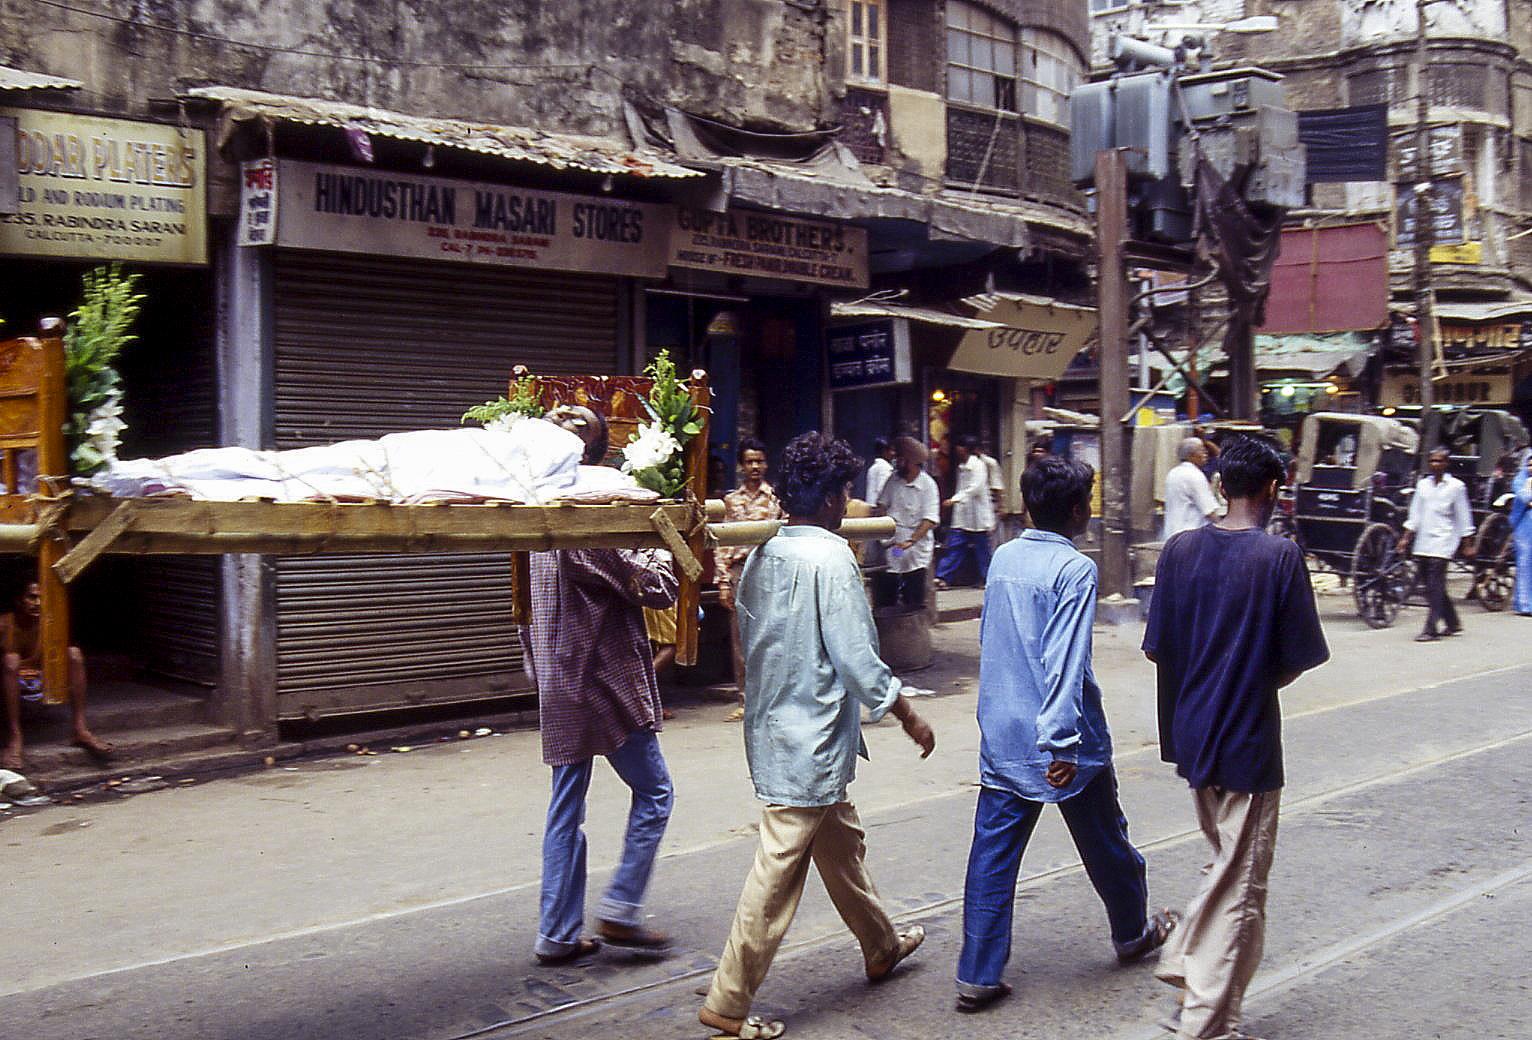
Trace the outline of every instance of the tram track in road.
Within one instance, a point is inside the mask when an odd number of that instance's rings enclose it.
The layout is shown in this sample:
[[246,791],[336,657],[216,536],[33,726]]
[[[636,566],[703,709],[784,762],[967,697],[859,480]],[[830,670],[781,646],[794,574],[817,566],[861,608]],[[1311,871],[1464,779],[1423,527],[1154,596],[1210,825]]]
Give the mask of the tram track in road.
[[[1250,992],[1251,999],[1286,989],[1330,966],[1453,911],[1479,898],[1532,876],[1531,859],[1488,879],[1457,889],[1429,905],[1364,934],[1314,950],[1282,969],[1260,976]],[[613,991],[595,995],[440,1038],[446,1040],[508,1040],[562,1022],[573,1022],[710,978],[712,965],[689,969]],[[1394,784],[1449,765],[1532,740],[1530,729],[1374,774],[1285,802],[1280,813],[1284,821],[1312,814],[1331,802],[1372,789]],[[784,943],[776,959],[779,965],[845,941],[844,931],[838,928]],[[893,915],[898,923],[911,922],[959,909],[963,900],[960,894],[901,909]],[[1083,864],[1077,861],[1029,875],[1017,884],[1019,894],[1084,872]],[[1167,849],[1203,839],[1199,829],[1190,828],[1138,843],[1141,852]],[[1118,1040],[1152,1040],[1165,1034],[1158,1029],[1125,1033]]]

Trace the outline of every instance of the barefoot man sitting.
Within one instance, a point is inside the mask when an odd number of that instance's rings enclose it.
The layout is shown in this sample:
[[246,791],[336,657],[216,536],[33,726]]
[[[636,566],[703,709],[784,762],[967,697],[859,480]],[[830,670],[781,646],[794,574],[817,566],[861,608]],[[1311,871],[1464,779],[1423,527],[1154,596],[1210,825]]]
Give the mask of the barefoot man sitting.
[[[37,581],[25,584],[13,603],[13,610],[0,616],[0,648],[3,652],[3,682],[7,735],[0,767],[20,771],[24,766],[21,714],[23,702],[42,705],[45,693],[41,676],[41,592]],[[76,646],[68,647],[68,696],[72,714],[72,743],[99,761],[111,756],[112,746],[98,739],[88,728],[85,717],[86,675],[83,656]]]

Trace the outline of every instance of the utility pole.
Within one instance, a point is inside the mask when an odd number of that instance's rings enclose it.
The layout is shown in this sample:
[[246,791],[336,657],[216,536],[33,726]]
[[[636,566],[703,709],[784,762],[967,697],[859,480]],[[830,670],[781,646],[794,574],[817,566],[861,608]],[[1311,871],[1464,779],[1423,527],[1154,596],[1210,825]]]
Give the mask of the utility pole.
[[1127,344],[1128,322],[1128,285],[1124,251],[1128,225],[1126,161],[1124,151],[1110,148],[1096,153],[1095,168],[1099,338],[1098,363],[1101,404],[1100,413],[1103,549],[1100,571],[1100,596],[1130,596],[1130,582],[1127,495],[1127,439],[1123,418],[1130,406],[1129,369]]
[[1429,74],[1426,11],[1428,0],[1416,0],[1417,26],[1415,42],[1415,70],[1416,113],[1413,206],[1415,217],[1415,233],[1412,281],[1417,327],[1417,357],[1420,386],[1420,402],[1423,410],[1429,410],[1434,404],[1435,325],[1433,319],[1433,299],[1431,285],[1431,249],[1434,242],[1434,212],[1431,205],[1433,166],[1429,121]]

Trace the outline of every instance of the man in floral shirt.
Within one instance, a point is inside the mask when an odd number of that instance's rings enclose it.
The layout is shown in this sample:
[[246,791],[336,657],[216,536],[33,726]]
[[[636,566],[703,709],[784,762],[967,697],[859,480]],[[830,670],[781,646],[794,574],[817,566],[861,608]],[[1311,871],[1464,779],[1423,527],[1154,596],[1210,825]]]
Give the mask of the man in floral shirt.
[[[747,437],[741,440],[737,457],[744,481],[740,487],[724,495],[725,522],[782,519],[784,514],[774,489],[764,480],[768,466],[765,444],[757,438]],[[729,721],[739,721],[743,718],[744,664],[735,609],[734,595],[745,561],[753,547],[719,547],[715,552],[716,579],[721,605],[729,612],[734,679],[742,703],[729,715]]]

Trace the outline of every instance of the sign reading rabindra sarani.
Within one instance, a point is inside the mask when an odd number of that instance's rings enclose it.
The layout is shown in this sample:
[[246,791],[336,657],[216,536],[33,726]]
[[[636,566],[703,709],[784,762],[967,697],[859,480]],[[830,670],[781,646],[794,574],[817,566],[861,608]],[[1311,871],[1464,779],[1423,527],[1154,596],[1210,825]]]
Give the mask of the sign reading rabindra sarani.
[[858,288],[869,286],[867,230],[845,224],[803,219],[756,211],[730,210],[721,214],[678,206],[670,239],[669,265],[735,275]]
[[[669,224],[668,208],[613,198],[584,196],[516,187],[279,159],[275,172],[275,243],[286,247],[655,278],[664,277]],[[260,184],[246,184],[243,192],[270,190]]]
[[200,130],[168,125],[30,109],[0,109],[0,115],[16,119],[17,212],[0,214],[0,254],[199,265],[207,263],[205,135]]

